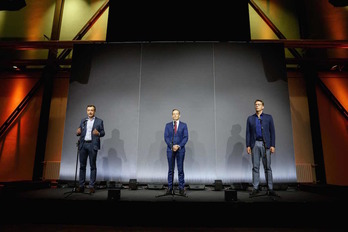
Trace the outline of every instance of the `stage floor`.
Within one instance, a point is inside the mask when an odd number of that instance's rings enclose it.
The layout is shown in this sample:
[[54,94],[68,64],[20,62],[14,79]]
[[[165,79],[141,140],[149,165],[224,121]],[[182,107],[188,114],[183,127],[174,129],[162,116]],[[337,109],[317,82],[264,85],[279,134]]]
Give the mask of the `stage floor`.
[[165,189],[159,190],[150,190],[145,186],[133,191],[126,187],[119,190],[120,197],[113,200],[107,198],[116,191],[112,189],[97,189],[95,194],[74,193],[71,187],[64,188],[14,189],[7,191],[1,191],[1,201],[2,209],[6,211],[1,221],[2,228],[14,228],[10,226],[41,224],[107,226],[113,226],[131,228],[207,228],[213,229],[240,228],[273,228],[312,229],[318,231],[340,231],[343,226],[345,227],[347,203],[345,189],[333,190],[329,186],[317,187],[290,187],[285,190],[276,191],[279,197],[272,197],[265,195],[266,191],[261,191],[258,197],[249,198],[249,190],[236,190],[237,199],[226,201],[225,195],[228,188],[216,192],[213,187],[206,187],[202,190],[194,190],[186,189],[186,197],[167,195],[163,196]]

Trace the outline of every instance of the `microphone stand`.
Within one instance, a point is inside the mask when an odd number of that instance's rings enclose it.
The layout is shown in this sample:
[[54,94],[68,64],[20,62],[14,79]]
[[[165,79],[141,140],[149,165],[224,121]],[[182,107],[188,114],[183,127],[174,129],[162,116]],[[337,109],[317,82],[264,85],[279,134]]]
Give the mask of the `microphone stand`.
[[171,145],[172,147],[171,151],[172,151],[171,159],[172,161],[171,173],[172,177],[172,192],[169,194],[166,193],[161,195],[155,196],[158,197],[159,197],[171,195],[173,198],[176,194],[176,196],[187,197],[186,195],[183,195],[175,193],[174,188],[174,174],[175,162],[175,158],[176,152],[173,151],[174,140],[175,126],[174,124],[173,126],[173,133]]
[[80,140],[78,140],[76,144],[77,148],[77,152],[76,165],[75,173],[74,186],[72,190],[68,192],[63,193],[65,194],[69,194],[66,196],[64,197],[66,198],[73,194],[74,193],[80,193],[76,191],[77,185],[77,176],[78,162],[79,152],[79,148]]

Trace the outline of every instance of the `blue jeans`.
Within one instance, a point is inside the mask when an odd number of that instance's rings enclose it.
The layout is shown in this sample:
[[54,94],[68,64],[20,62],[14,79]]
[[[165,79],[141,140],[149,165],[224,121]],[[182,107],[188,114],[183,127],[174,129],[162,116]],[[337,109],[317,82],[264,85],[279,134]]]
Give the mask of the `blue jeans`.
[[79,153],[80,164],[79,181],[79,186],[83,188],[85,184],[86,174],[87,158],[89,158],[90,170],[91,170],[90,175],[90,180],[89,185],[90,187],[94,187],[96,181],[97,169],[96,164],[97,154],[97,150],[94,150],[93,147],[92,143],[84,143]]
[[184,177],[184,164],[185,152],[176,151],[178,152],[167,151],[167,155],[168,165],[169,166],[168,171],[168,189],[173,189],[173,184],[175,164],[175,159],[177,162],[178,175],[179,185],[179,189],[184,189],[185,184]]
[[252,182],[254,190],[259,188],[260,180],[260,172],[259,174],[260,168],[260,159],[262,159],[262,161],[265,173],[265,177],[267,185],[269,190],[273,190],[273,181],[271,165],[271,156],[270,149],[266,149],[265,153],[265,148],[262,141],[257,141],[256,140],[255,145],[252,149],[252,162],[253,166],[252,171]]

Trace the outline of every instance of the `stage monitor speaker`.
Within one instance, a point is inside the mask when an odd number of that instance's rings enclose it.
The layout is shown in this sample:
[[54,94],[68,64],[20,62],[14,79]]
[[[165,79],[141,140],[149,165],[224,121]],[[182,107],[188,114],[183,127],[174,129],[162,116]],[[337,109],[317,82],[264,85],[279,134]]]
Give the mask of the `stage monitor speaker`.
[[248,183],[232,183],[229,189],[236,190],[247,190],[249,185]]
[[148,184],[147,187],[147,189],[152,190],[160,190],[164,188],[164,185],[162,184]]
[[190,186],[189,184],[189,189],[192,190],[205,190],[205,185],[201,184],[191,184]]
[[282,190],[286,191],[288,188],[288,184],[282,183],[276,183],[274,184],[273,185],[273,189],[276,190]]
[[97,184],[98,188],[99,189],[106,189],[107,187],[107,182],[105,181],[100,181],[98,185]]
[[137,184],[138,186],[137,179],[130,179],[129,182],[129,189],[133,190],[137,190]]
[[0,0],[0,11],[16,11],[21,9],[26,6],[26,4],[25,0]]
[[115,187],[113,188],[118,189],[122,189],[123,187],[122,183],[115,183]]
[[215,180],[214,183],[214,190],[217,191],[221,191],[223,189],[223,185],[222,180]]
[[108,190],[108,195],[107,199],[109,200],[116,201],[120,200],[121,192],[119,189],[111,189],[113,190]]
[[114,181],[108,181],[107,183],[107,187],[113,189],[111,188],[115,188],[116,182]]
[[226,190],[225,191],[225,201],[237,201],[237,192],[236,190],[228,189]]

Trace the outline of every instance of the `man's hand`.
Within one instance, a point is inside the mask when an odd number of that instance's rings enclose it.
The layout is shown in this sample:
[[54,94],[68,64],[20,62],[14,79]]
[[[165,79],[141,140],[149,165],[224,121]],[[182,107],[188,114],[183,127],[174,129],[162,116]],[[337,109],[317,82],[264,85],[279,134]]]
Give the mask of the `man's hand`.
[[179,151],[180,146],[178,145],[173,145],[173,150],[175,153],[178,149]]
[[100,134],[98,130],[94,129],[93,131],[93,135],[99,136]]
[[273,153],[275,152],[275,147],[270,147],[270,152]]
[[78,136],[81,135],[81,128],[79,127],[76,131],[76,135]]
[[247,147],[247,153],[250,154],[251,154],[251,147]]

